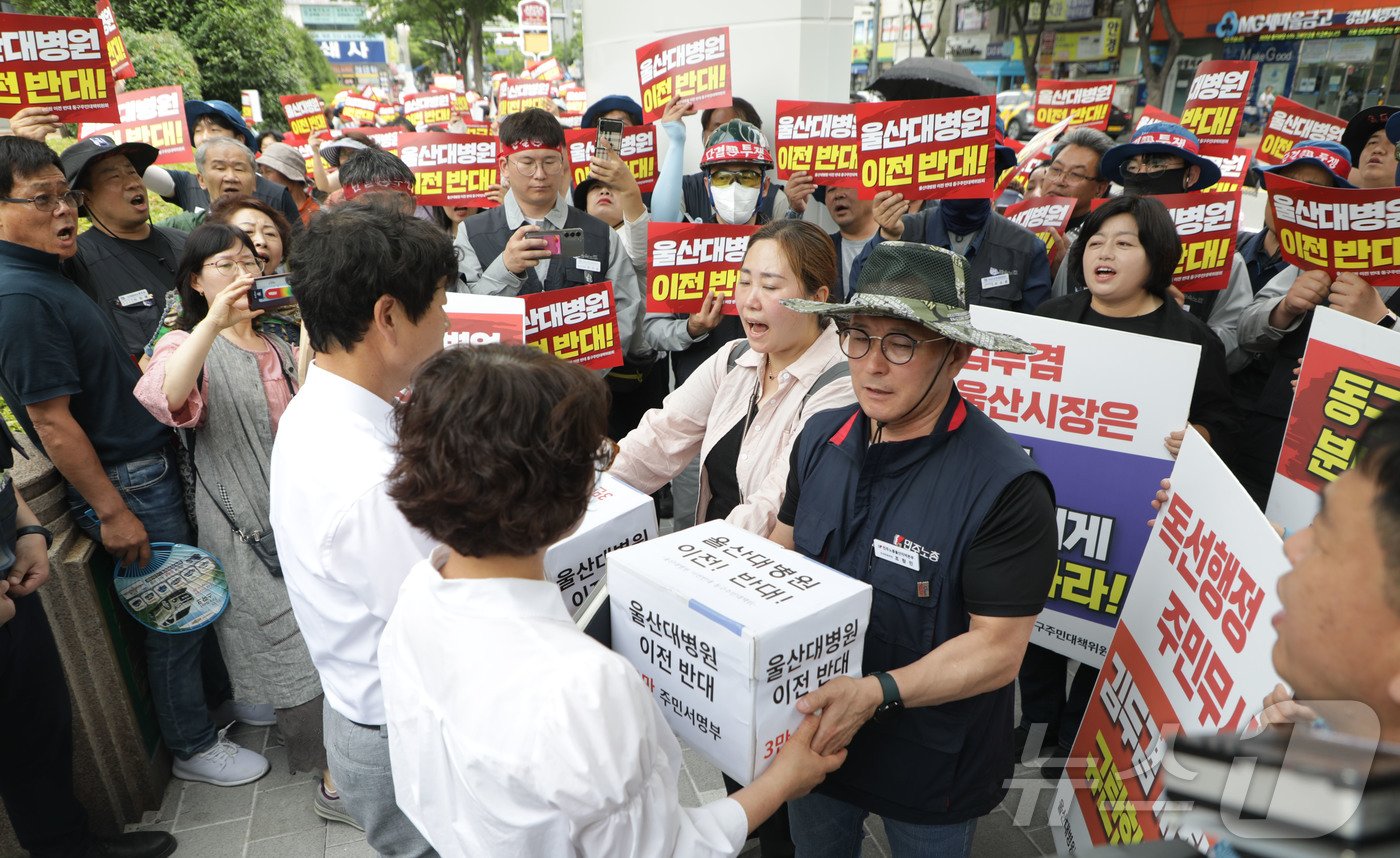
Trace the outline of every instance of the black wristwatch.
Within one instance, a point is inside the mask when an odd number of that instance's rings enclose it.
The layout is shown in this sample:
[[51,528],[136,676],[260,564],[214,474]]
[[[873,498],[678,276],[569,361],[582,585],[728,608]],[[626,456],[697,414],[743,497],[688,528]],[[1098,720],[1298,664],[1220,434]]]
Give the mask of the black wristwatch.
[[16,540],[28,535],[37,534],[44,536],[46,543],[46,548],[51,548],[53,544],[53,535],[51,531],[44,527],[39,525],[32,525],[18,528],[16,532]]
[[1387,312],[1386,316],[1377,322],[1378,325],[1384,328],[1395,330],[1397,323],[1400,319],[1395,312]]
[[883,694],[883,701],[876,709],[872,719],[882,721],[895,714],[902,711],[904,707],[897,683],[887,672],[874,672],[868,675],[875,677],[881,686]]

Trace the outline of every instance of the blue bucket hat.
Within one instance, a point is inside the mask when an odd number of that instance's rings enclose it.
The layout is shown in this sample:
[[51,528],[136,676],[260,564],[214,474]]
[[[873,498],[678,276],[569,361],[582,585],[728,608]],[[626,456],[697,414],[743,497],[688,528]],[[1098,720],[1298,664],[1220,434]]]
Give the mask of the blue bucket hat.
[[191,137],[199,119],[207,115],[214,115],[217,121],[232,128],[241,135],[246,146],[255,153],[258,149],[256,137],[246,124],[239,109],[226,102],[218,100],[208,101],[185,101],[185,108],[187,123]]
[[1346,147],[1337,142],[1317,140],[1310,140],[1297,142],[1285,155],[1278,165],[1262,165],[1255,168],[1261,173],[1273,173],[1301,163],[1316,165],[1327,171],[1333,178],[1335,187],[1349,189],[1355,188],[1347,180],[1352,167],[1350,154]]
[[1099,170],[1105,178],[1122,185],[1122,166],[1134,157],[1142,154],[1157,153],[1182,157],[1187,163],[1200,168],[1200,175],[1196,183],[1185,190],[1192,191],[1210,187],[1220,180],[1222,174],[1218,165],[1200,154],[1199,139],[1190,131],[1178,124],[1166,123],[1153,123],[1136,130],[1129,142],[1112,147],[1102,157]]
[[1388,120],[1386,126],[1387,137],[1393,143],[1400,143],[1400,111],[1391,115]]
[[614,110],[622,110],[629,114],[631,125],[641,125],[644,114],[641,105],[631,98],[624,95],[610,95],[594,103],[587,108],[581,121],[581,128],[593,128],[597,126],[598,119],[603,115]]

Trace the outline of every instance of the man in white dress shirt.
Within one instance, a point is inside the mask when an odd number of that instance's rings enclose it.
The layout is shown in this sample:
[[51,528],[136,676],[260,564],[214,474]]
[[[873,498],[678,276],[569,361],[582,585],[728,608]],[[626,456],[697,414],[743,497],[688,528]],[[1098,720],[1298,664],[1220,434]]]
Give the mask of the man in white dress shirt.
[[457,273],[451,239],[431,223],[359,201],[319,214],[300,238],[289,263],[292,283],[315,356],[305,383],[283,416],[271,458],[271,518],[292,606],[325,690],[324,726],[329,766],[347,810],[364,826],[369,845],[384,857],[435,855],[430,845],[396,806],[376,648],[408,570],[428,553],[430,541],[406,522],[385,493],[385,479],[393,461],[393,405],[419,365],[443,347],[445,286]]
[[628,662],[575,628],[557,586],[543,575],[546,549],[578,526],[599,472],[610,464],[614,447],[606,442],[607,390],[597,375],[527,347],[490,345],[447,350],[424,365],[401,416],[399,458],[389,479],[389,492],[407,520],[444,544],[411,570],[379,646],[395,788],[401,808],[443,855],[494,858],[573,856],[635,858],[735,856],[751,831],[790,798],[805,794],[845,759],[844,749],[823,757],[809,747],[818,719],[809,716],[770,767],[747,788],[698,808],[681,808],[676,785],[681,759],[679,746],[641,677]]

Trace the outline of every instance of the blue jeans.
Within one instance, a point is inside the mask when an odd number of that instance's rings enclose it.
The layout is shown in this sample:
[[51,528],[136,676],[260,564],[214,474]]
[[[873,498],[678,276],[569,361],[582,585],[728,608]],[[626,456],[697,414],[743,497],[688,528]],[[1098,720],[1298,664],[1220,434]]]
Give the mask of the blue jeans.
[[[148,671],[158,723],[166,745],[177,758],[184,760],[213,746],[217,734],[208,712],[202,663],[206,639],[214,641],[211,625],[195,632],[173,635],[146,631],[145,644]],[[150,541],[191,544],[193,536],[185,508],[181,478],[172,452],[168,450],[107,468],[107,475],[133,514],[141,521]],[[101,546],[100,523],[91,505],[69,484],[65,486],[67,502],[80,529]],[[221,658],[216,670],[222,670]]]
[[[869,812],[849,803],[816,793],[788,802],[788,812],[797,858],[860,858],[864,823]],[[884,818],[884,825],[893,858],[966,858],[970,855],[977,819],[951,824],[918,825]]]

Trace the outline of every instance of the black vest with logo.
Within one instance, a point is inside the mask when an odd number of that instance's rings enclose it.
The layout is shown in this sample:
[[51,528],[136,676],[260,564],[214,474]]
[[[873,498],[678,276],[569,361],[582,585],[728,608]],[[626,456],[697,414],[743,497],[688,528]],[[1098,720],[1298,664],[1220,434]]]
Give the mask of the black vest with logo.
[[[590,283],[602,282],[608,279],[611,229],[601,220],[570,206],[567,211],[564,229],[582,228],[584,241],[584,256],[598,262],[598,271],[587,271],[578,267],[578,258],[561,256],[550,260],[546,277],[541,281],[535,268],[528,268],[523,278],[519,294],[523,295],[574,287]],[[462,226],[482,268],[486,268],[505,251],[506,245],[515,231],[508,225],[504,206],[498,206],[464,220]]]
[[[980,411],[956,395],[931,435],[908,441],[868,445],[868,422],[857,406],[814,414],[798,438],[794,464],[801,488],[793,522],[796,550],[874,588],[861,674],[909,665],[970,628],[961,574],[963,562],[984,520],[1002,493],[1020,475],[1040,472],[1019,443]],[[817,791],[883,816],[916,824],[952,824],[985,815],[1006,796],[1005,780],[1012,776],[1013,683],[1000,689],[936,706],[912,708],[862,726],[849,747],[849,758]],[[875,540],[913,550],[919,556],[917,571],[875,554]]]

